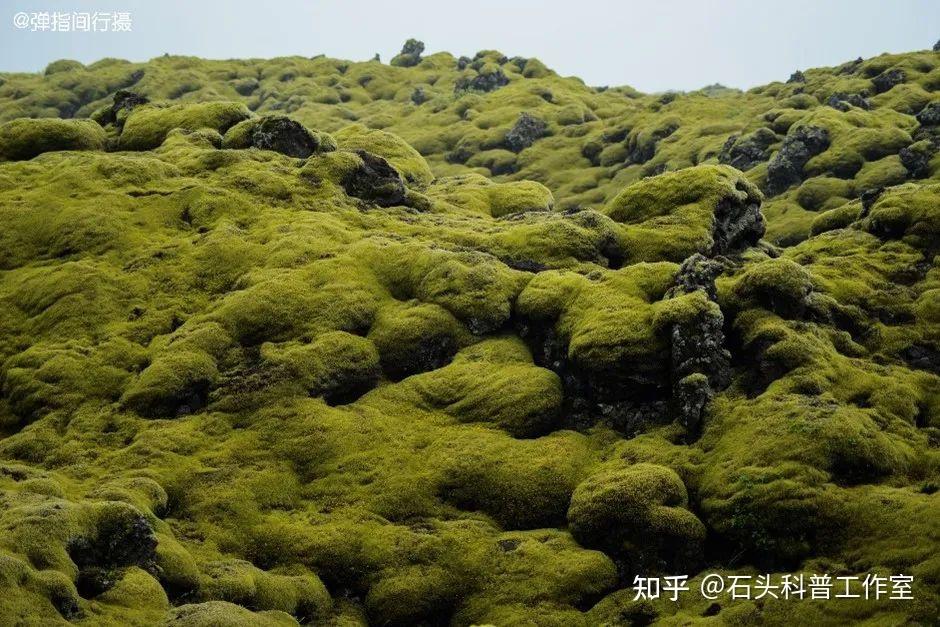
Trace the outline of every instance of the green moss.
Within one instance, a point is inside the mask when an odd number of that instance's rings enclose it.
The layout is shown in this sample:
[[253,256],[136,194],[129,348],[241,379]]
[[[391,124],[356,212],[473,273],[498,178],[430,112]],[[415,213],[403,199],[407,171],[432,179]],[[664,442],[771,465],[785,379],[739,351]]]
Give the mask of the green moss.
[[228,149],[244,149],[254,147],[282,152],[290,156],[305,157],[314,152],[329,152],[336,149],[336,142],[329,134],[313,131],[285,116],[269,115],[242,120],[227,130],[221,142],[221,147]]
[[518,437],[526,437],[550,431],[560,416],[562,397],[561,385],[556,373],[533,366],[531,356],[519,340],[507,339],[487,340],[461,351],[451,365],[422,377],[413,378],[404,392],[419,395],[413,402],[416,406],[442,410],[463,422],[488,422],[503,428]]
[[152,416],[172,416],[178,412],[188,413],[204,405],[208,391],[218,375],[216,365],[210,356],[204,353],[183,351],[175,351],[161,356],[144,370],[139,377],[125,392],[122,401],[127,407],[143,415]]
[[765,260],[748,268],[737,280],[733,288],[738,307],[743,308],[754,305],[758,305],[782,315],[797,315],[806,308],[808,298],[813,289],[813,279],[810,273],[792,260],[783,258]]
[[550,191],[541,184],[531,181],[497,184],[479,175],[465,175],[459,177],[444,179],[435,182],[428,192],[429,196],[434,199],[439,199],[457,208],[473,211],[496,218],[514,214],[535,211],[551,211],[554,206],[554,199]]
[[900,239],[917,248],[928,249],[936,247],[937,235],[940,231],[940,221],[934,208],[937,194],[940,189],[936,185],[918,186],[907,185],[894,188],[881,196],[861,224],[862,228],[878,236],[891,239]]
[[77,61],[68,59],[59,59],[48,64],[43,72],[45,76],[47,76],[62,72],[67,72],[84,69],[85,66],[81,63]]
[[397,136],[380,130],[369,129],[360,125],[352,125],[344,128],[334,136],[340,148],[344,150],[363,150],[383,157],[397,169],[408,183],[421,187],[427,186],[433,178],[430,168],[424,158],[413,148]]
[[466,332],[457,320],[446,309],[431,303],[387,308],[380,311],[368,337],[378,349],[383,370],[390,376],[397,379],[413,374],[440,367],[451,359],[465,339]]
[[856,189],[862,191],[875,188],[892,186],[904,183],[908,177],[908,172],[897,155],[891,155],[879,160],[869,162],[856,174],[855,181]]
[[705,536],[705,527],[688,509],[688,497],[683,482],[671,469],[651,464],[641,463],[624,468],[615,468],[591,475],[577,487],[573,494],[567,516],[573,536],[587,546],[602,547],[618,552],[626,553],[633,564],[651,567],[681,568],[693,564],[699,559]]
[[89,120],[29,119],[21,119],[8,122],[0,126],[0,160],[18,161],[31,159],[41,154],[54,151],[91,150],[104,150],[106,139],[105,131],[96,123]]
[[258,626],[263,627],[286,627],[299,624],[290,615],[279,611],[269,611],[253,612],[234,604],[221,601],[212,601],[203,603],[181,605],[168,613],[167,623],[184,627],[211,627],[222,624],[238,627]]
[[721,204],[730,203],[744,206],[761,204],[761,194],[740,172],[727,166],[699,166],[642,180],[624,189],[605,209],[605,213],[615,220],[633,226],[625,233],[630,258],[636,261],[681,260],[696,252],[708,253],[715,244],[716,214]]
[[846,202],[853,194],[853,186],[848,182],[841,179],[820,176],[808,179],[798,189],[795,194],[796,201],[805,209],[812,211],[824,211],[834,206],[838,206]]
[[[100,149],[140,140],[141,152],[62,151],[0,164],[0,599],[0,615],[35,624],[451,624],[931,623],[936,615],[939,380],[940,321],[935,184],[931,129],[910,114],[940,87],[937,53],[926,51],[804,71],[803,83],[775,83],[743,92],[713,86],[686,94],[642,94],[628,87],[594,88],[554,73],[537,61],[485,50],[472,59],[434,53],[407,67],[303,57],[214,61],[168,55],[146,62],[57,63],[50,73],[0,75],[0,121],[39,128],[89,116],[106,123]],[[724,573],[913,573],[917,603],[713,601],[694,593],[703,576],[721,566]],[[719,163],[731,137],[766,140],[808,124],[827,129],[832,145],[806,165],[799,185],[764,202],[765,243],[757,187],[767,185],[769,165],[761,161],[742,174]],[[243,150],[250,130],[285,115],[317,136],[323,148],[293,161],[269,150]],[[693,574],[682,601],[634,602],[630,583],[634,574]],[[695,432],[675,422],[683,388],[725,377],[728,388],[713,387]],[[833,93],[860,94],[891,69],[903,69],[906,81],[845,112],[824,104]],[[545,136],[516,155],[503,144],[522,110],[546,122]],[[165,104],[107,114],[122,88]],[[369,164],[368,152],[390,161],[394,175],[348,183]],[[696,252],[715,259],[714,301],[709,263],[684,261]]]
[[288,371],[285,375],[293,382],[307,389],[311,395],[322,396],[330,402],[344,402],[355,398],[375,385],[381,373],[379,352],[370,340],[341,331],[320,334],[311,344],[299,345],[277,346],[266,344],[261,347],[261,356],[275,368],[281,367]]
[[135,108],[125,121],[119,141],[120,148],[126,150],[146,150],[158,147],[172,130],[177,128],[192,131],[208,128],[223,133],[236,124],[249,118],[251,113],[244,105],[232,102],[208,102],[199,104],[161,106],[153,105],[146,105]]
[[671,284],[676,268],[672,263],[634,265],[615,272],[610,272],[595,280],[569,272],[558,271],[539,273],[520,294],[517,306],[519,313],[540,324],[550,323],[567,343],[567,355],[580,366],[596,372],[605,372],[640,369],[653,365],[666,348],[664,318],[654,323],[657,309],[664,305],[652,305],[651,301],[659,300]]

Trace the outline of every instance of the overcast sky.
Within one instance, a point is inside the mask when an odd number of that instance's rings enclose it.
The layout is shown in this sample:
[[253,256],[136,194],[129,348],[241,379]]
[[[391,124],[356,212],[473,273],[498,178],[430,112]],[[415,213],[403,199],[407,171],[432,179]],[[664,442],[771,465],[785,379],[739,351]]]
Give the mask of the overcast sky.
[[[631,85],[641,90],[694,89],[714,82],[744,88],[786,78],[796,69],[836,64],[859,57],[929,48],[940,38],[940,0],[618,0],[216,0],[0,0],[0,71],[39,71],[51,60],[70,57],[87,63],[107,56],[141,61],[166,53],[216,58],[326,55],[364,61],[377,52],[387,62],[410,36],[425,41],[428,53],[445,50],[457,55],[471,55],[479,49],[497,49],[510,56],[536,56],[561,74],[581,76],[590,85]],[[16,13],[71,12],[130,12],[132,32],[34,32],[13,26]]]

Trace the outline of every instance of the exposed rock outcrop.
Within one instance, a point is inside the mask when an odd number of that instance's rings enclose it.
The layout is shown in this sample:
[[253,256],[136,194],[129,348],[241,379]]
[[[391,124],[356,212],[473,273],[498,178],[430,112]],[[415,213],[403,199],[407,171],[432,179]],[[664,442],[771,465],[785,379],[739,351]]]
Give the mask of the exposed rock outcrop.
[[[672,382],[672,399],[675,418],[692,433],[698,428],[706,405],[715,392],[726,388],[731,378],[730,353],[726,347],[723,328],[724,317],[716,302],[713,307],[705,309],[692,318],[674,325],[671,332]],[[684,261],[677,274],[675,287],[666,295],[672,297],[702,291],[713,304],[716,297],[715,280],[724,268],[718,261],[697,254]]]
[[425,44],[419,40],[413,39],[408,39],[404,44],[400,53],[393,58],[390,62],[391,65],[401,67],[412,67],[420,63],[422,54],[425,48]]
[[784,191],[789,187],[803,180],[803,168],[812,157],[821,153],[829,147],[830,142],[828,131],[823,128],[811,126],[801,126],[788,134],[780,149],[771,161],[768,167],[766,187],[764,191],[771,196],[776,195]]
[[505,141],[507,148],[515,152],[519,152],[532,145],[535,141],[544,136],[547,130],[547,125],[545,121],[524,111],[519,117],[512,129],[506,134]]
[[779,137],[768,128],[761,128],[750,134],[743,136],[733,135],[728,138],[718,156],[719,163],[730,165],[742,171],[746,171],[769,159],[771,155],[771,146],[778,141]]
[[906,81],[906,74],[901,68],[894,68],[885,71],[872,79],[872,84],[876,94],[883,93]]
[[871,106],[868,100],[860,94],[854,93],[836,92],[827,99],[826,104],[831,107],[843,112],[847,112],[854,106],[866,110],[870,110]]
[[356,154],[362,159],[362,165],[354,169],[343,179],[342,183],[347,194],[376,204],[382,207],[400,205],[404,203],[406,194],[404,183],[399,173],[386,159],[362,150],[357,150]]

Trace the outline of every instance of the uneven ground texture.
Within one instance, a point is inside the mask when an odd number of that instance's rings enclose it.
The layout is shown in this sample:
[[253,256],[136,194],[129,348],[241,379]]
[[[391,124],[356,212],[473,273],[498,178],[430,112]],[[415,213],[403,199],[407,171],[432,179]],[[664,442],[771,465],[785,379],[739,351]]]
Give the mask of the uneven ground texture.
[[[42,74],[0,74],[0,624],[345,625],[932,624],[940,609],[940,51],[884,56],[813,70],[746,92],[714,86],[693,93],[644,95],[627,88],[593,88],[553,73],[538,61],[484,51],[471,58],[431,54],[413,41],[389,64],[316,58],[222,61],[167,56],[146,63],[57,61]],[[913,600],[707,600],[695,590],[709,572],[732,574],[913,575]],[[633,601],[635,575],[690,575],[692,590],[679,600]]]

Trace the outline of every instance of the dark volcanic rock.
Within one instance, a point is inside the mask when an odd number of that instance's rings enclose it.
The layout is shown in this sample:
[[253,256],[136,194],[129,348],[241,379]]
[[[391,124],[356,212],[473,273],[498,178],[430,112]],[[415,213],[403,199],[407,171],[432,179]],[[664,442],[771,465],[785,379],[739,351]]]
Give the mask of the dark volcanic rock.
[[680,127],[675,123],[670,123],[647,134],[643,133],[635,134],[631,134],[627,141],[627,158],[626,162],[629,164],[643,164],[652,159],[655,154],[659,141],[673,134]]
[[860,198],[863,210],[861,217],[865,217],[868,213],[868,212],[884,191],[884,187],[880,187],[867,189],[861,193]]
[[509,80],[500,67],[490,72],[480,73],[472,77],[461,77],[455,84],[455,92],[459,92],[467,90],[485,92],[490,92],[508,84]]
[[704,290],[710,300],[716,300],[715,280],[723,270],[723,265],[719,262],[699,254],[694,254],[688,258],[681,264],[680,269],[675,278],[675,285],[666,296],[672,296],[691,293],[697,290]]
[[742,137],[737,135],[730,136],[719,153],[718,158],[720,163],[730,165],[744,172],[769,159],[771,155],[770,146],[778,140],[777,135],[767,128],[761,128],[750,134]]
[[378,205],[384,207],[399,205],[403,204],[406,196],[404,183],[398,171],[384,158],[362,150],[355,151],[363,161],[363,165],[355,169],[343,179],[342,184],[347,194]]
[[676,382],[673,391],[673,406],[677,421],[681,424],[690,432],[696,431],[701,422],[706,407],[714,394],[706,376],[699,374],[693,374]]
[[844,112],[849,111],[852,106],[868,110],[870,109],[870,104],[866,98],[859,94],[853,93],[838,92],[833,94],[827,99],[826,104],[831,107]]
[[864,61],[861,56],[854,60],[843,64],[839,67],[838,74],[842,75],[855,73]]
[[921,126],[936,126],[940,125],[940,102],[931,102],[922,109],[916,116],[917,119]]
[[537,140],[545,135],[547,130],[547,125],[544,121],[525,112],[523,112],[513,127],[505,136],[505,143],[508,149],[514,152],[518,152],[530,146]]
[[416,105],[420,105],[427,101],[429,97],[423,87],[419,86],[413,90],[411,97],[411,101]]
[[136,93],[125,90],[119,90],[114,94],[112,106],[104,111],[99,120],[102,125],[115,124],[122,126],[125,116],[118,115],[123,111],[129,112],[136,107],[142,105],[149,103],[149,99]]
[[408,39],[404,44],[401,52],[390,61],[390,65],[402,67],[411,67],[417,65],[421,60],[421,55],[425,48],[424,43],[415,39]]
[[929,175],[930,168],[929,167],[931,159],[936,152],[936,146],[929,142],[920,142],[904,148],[899,151],[899,156],[902,164],[908,171],[910,178],[924,178]]
[[935,373],[940,374],[940,350],[930,346],[921,344],[914,344],[903,351],[901,356],[909,365],[915,368],[929,371]]
[[803,167],[812,157],[821,153],[828,148],[830,143],[827,129],[810,126],[802,126],[791,132],[784,140],[780,149],[769,164],[765,192],[771,196],[779,194],[791,186],[802,181],[803,177]]
[[152,527],[147,519],[132,506],[123,505],[110,513],[98,524],[95,537],[80,537],[72,540],[67,547],[69,556],[79,569],[77,587],[84,598],[92,598],[111,588],[120,577],[120,569],[136,565],[152,573],[156,573],[156,551],[157,541]]
[[719,202],[714,215],[715,221],[712,236],[714,241],[710,255],[723,255],[738,252],[757,244],[766,231],[766,225],[758,202],[743,202],[730,198],[726,198]]
[[[715,306],[681,323],[675,324],[671,331],[672,406],[677,419],[690,431],[694,431],[700,423],[705,406],[715,391],[725,389],[731,381],[730,353],[726,347],[724,331],[724,317],[719,307]],[[701,290],[714,302],[716,294],[715,279],[723,271],[723,265],[718,261],[696,254],[685,260],[675,278],[675,284],[666,297],[675,297]]]
[[878,94],[888,91],[897,85],[905,82],[906,76],[903,70],[899,68],[893,68],[885,71],[872,79],[872,83],[875,93]]
[[125,90],[119,90],[114,95],[111,110],[115,116],[122,110],[127,110],[129,111],[138,106],[149,103],[149,99],[136,93]]
[[276,151],[292,157],[305,158],[311,155],[321,146],[318,138],[300,123],[285,116],[270,116],[261,119],[254,127],[251,132],[251,145],[260,149]]
[[788,84],[797,83],[805,83],[806,79],[804,73],[798,70],[791,74],[791,75],[787,81]]

